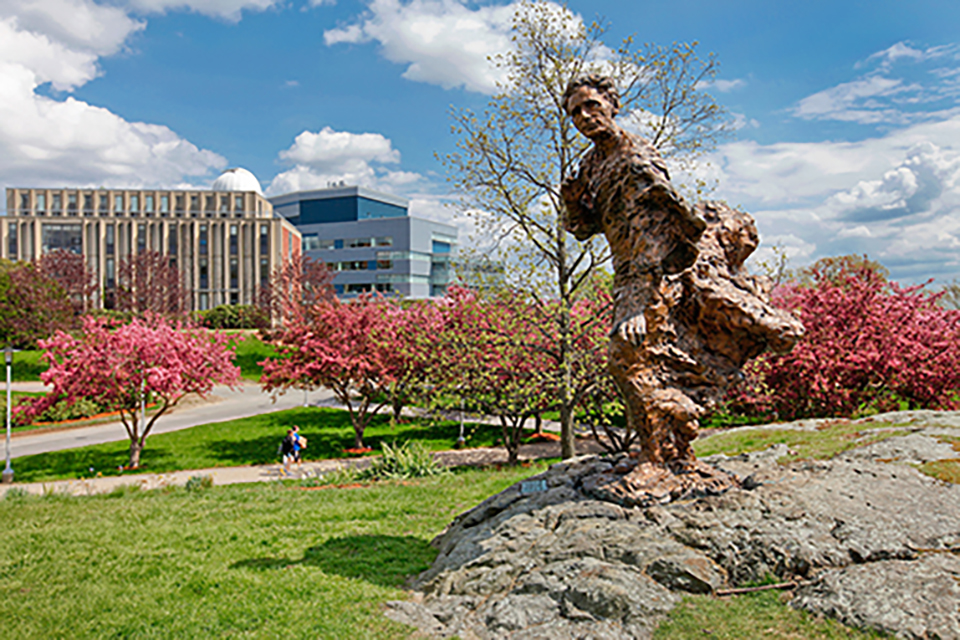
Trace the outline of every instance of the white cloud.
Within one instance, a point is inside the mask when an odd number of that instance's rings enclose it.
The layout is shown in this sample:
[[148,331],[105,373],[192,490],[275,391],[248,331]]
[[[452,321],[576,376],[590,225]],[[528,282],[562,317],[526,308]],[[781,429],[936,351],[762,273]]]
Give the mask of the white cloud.
[[419,173],[387,169],[384,165],[392,165],[400,162],[400,154],[392,145],[389,139],[378,133],[356,133],[336,131],[329,127],[325,127],[317,133],[304,131],[296,137],[291,147],[278,153],[280,161],[294,166],[275,177],[267,191],[271,194],[328,187],[332,183],[344,182],[349,185],[357,185],[394,192],[408,188],[423,179]]
[[224,159],[211,151],[201,150],[162,125],[126,121],[108,110],[70,97],[58,100],[37,91],[47,83],[56,91],[71,91],[95,78],[100,72],[97,63],[101,57],[119,52],[131,35],[143,29],[145,25],[115,6],[102,6],[88,0],[8,0],[0,4],[0,171],[8,185],[41,184],[132,186],[145,184],[168,185],[182,182],[186,176],[201,176],[226,164]]
[[416,0],[403,4],[398,0],[370,0],[367,12],[354,24],[346,25],[324,32],[326,45],[375,41],[381,45],[383,54],[390,61],[408,66],[402,76],[410,80],[440,85],[445,88],[463,87],[475,92],[492,93],[502,76],[489,62],[488,57],[510,50],[509,29],[518,3],[470,8],[456,0]]
[[894,277],[910,283],[932,277],[948,281],[960,274],[960,137],[960,115],[944,120],[913,125],[887,134],[857,142],[828,142],[760,144],[749,142],[736,142],[721,146],[712,159],[720,186],[716,195],[735,204],[741,204],[756,217],[766,253],[779,238],[799,239],[807,248],[790,256],[796,267],[821,257],[863,252],[887,265]]
[[742,79],[727,80],[719,79],[712,82],[708,85],[720,92],[729,92],[746,86],[746,81]]
[[801,100],[793,110],[793,115],[810,120],[829,120],[860,123],[866,125],[903,125],[928,120],[939,120],[958,112],[955,99],[960,95],[960,48],[954,45],[917,49],[904,42],[900,42],[861,61],[854,67],[866,71],[858,78],[818,92]]

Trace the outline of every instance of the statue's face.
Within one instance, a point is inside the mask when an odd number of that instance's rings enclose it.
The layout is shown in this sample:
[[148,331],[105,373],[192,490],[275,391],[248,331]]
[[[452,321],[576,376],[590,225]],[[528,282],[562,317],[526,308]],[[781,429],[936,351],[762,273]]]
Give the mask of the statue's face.
[[578,88],[570,98],[567,104],[568,111],[577,129],[584,135],[592,140],[613,135],[617,129],[614,119],[616,112],[615,108],[605,96],[593,87],[583,86]]

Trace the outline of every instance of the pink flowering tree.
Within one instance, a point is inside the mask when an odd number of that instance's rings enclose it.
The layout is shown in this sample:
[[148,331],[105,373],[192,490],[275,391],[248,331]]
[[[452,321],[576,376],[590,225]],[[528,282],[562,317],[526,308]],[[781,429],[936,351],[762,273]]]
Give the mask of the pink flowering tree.
[[[40,376],[43,382],[53,387],[43,402],[33,404],[27,411],[40,413],[50,404],[65,399],[69,402],[87,398],[118,411],[130,440],[129,466],[137,468],[146,439],[157,420],[189,393],[205,396],[218,384],[237,385],[240,381],[240,369],[232,363],[233,354],[226,336],[205,329],[185,326],[148,313],[144,318],[122,324],[103,318],[84,317],[82,331],[77,338],[59,330],[53,337],[39,342],[50,368]],[[144,420],[143,408],[146,403],[156,403],[156,411]]]
[[835,260],[824,268],[812,268],[808,282],[790,284],[775,290],[775,302],[781,307],[793,310],[805,324],[805,337],[788,355],[763,355],[747,367],[748,383],[733,396],[733,406],[743,411],[761,414],[775,412],[780,419],[815,417],[853,416],[867,410],[885,411],[897,409],[903,401],[911,408],[955,409],[960,388],[960,311],[944,309],[939,303],[942,293],[928,294],[923,285],[903,288],[886,280],[883,273],[869,264]]
[[462,288],[450,287],[441,309],[444,328],[435,336],[436,344],[435,356],[430,367],[431,380],[442,393],[465,396],[474,408],[498,419],[503,443],[507,451],[509,464],[516,464],[526,421],[550,407],[555,402],[556,380],[553,374],[545,334],[537,329],[533,318],[534,308],[508,292],[482,296]]
[[389,363],[384,301],[370,296],[363,296],[347,304],[332,300],[316,303],[305,313],[289,318],[285,328],[275,333],[273,343],[279,353],[276,358],[263,361],[262,387],[268,392],[281,393],[291,388],[326,386],[348,411],[355,436],[354,447],[364,449],[363,435],[373,415],[386,404],[387,391],[392,380]]
[[422,392],[430,377],[430,366],[437,353],[436,339],[442,327],[442,315],[433,301],[410,301],[404,304],[386,300],[381,302],[382,320],[379,331],[372,336],[379,341],[385,367],[384,388],[395,421],[399,421],[402,409]]

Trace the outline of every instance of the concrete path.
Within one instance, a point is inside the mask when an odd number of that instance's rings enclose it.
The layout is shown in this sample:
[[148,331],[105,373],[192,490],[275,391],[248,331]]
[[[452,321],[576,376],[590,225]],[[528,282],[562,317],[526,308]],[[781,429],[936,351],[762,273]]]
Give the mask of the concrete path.
[[[170,412],[160,417],[151,431],[151,435],[175,431],[203,424],[225,421],[301,406],[304,400],[303,392],[293,391],[281,396],[273,403],[270,395],[262,393],[258,384],[246,382],[237,390],[232,390],[228,387],[216,387],[206,400],[193,396],[186,398]],[[11,440],[11,454],[12,458],[108,442],[128,440],[123,424],[117,421],[92,426],[22,432],[15,434]],[[311,405],[320,404],[327,405],[332,398],[332,393],[326,390],[309,392],[308,398]],[[24,387],[41,383],[16,383]],[[2,455],[2,442],[0,442],[0,458]]]
[[[292,466],[289,475],[285,474],[281,464],[188,470],[158,474],[134,474],[78,480],[69,480],[6,485],[0,485],[0,497],[11,489],[37,495],[51,494],[88,495],[108,493],[122,486],[135,486],[141,489],[154,489],[169,486],[184,486],[192,476],[209,476],[215,485],[237,484],[317,477],[338,469],[367,467],[371,462],[372,458],[356,458],[315,461]],[[504,448],[488,448],[484,447],[436,452],[434,456],[440,464],[448,467],[461,466],[486,466],[507,463],[507,454]],[[555,458],[560,456],[559,442],[548,442],[521,446],[520,461],[546,458]],[[579,454],[598,453],[601,449],[595,441],[580,439],[577,444]]]

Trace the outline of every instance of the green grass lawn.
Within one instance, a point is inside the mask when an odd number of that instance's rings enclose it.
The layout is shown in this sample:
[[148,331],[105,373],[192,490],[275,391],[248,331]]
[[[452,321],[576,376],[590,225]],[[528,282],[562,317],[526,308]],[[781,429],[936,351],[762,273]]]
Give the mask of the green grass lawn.
[[[308,407],[274,412],[237,420],[208,424],[170,433],[149,436],[141,458],[142,472],[158,472],[226,466],[252,465],[278,462],[277,448],[289,427],[296,423],[308,441],[308,448],[302,453],[305,461],[345,457],[343,450],[353,446],[353,431],[346,411],[326,408]],[[119,466],[127,464],[129,444],[127,440],[19,458],[14,460],[17,482],[29,482],[86,477],[100,473],[117,476]],[[382,442],[417,440],[430,450],[452,449],[459,433],[459,424],[455,422],[432,423],[425,421],[411,421],[392,426],[387,415],[376,415],[365,433],[364,442],[378,453]],[[468,447],[493,446],[500,434],[499,426],[469,425],[473,430],[468,439]],[[118,426],[118,434],[123,434],[122,427]]]
[[12,381],[39,381],[41,373],[47,369],[47,365],[41,361],[41,356],[43,352],[39,350],[24,350],[14,353],[13,362],[11,368],[11,377]]
[[384,618],[379,609],[384,601],[406,597],[400,589],[405,578],[426,568],[436,553],[427,543],[454,515],[541,468],[536,466],[495,471],[470,471],[402,485],[386,483],[359,489],[303,490],[287,484],[239,485],[189,492],[181,488],[145,492],[129,491],[94,497],[17,497],[0,501],[0,519],[5,529],[0,541],[0,618],[5,638],[289,638],[372,639],[409,637],[409,630]]
[[[380,611],[384,601],[405,598],[404,580],[426,568],[436,555],[428,543],[455,515],[517,481],[544,468],[535,464],[528,468],[464,471],[408,483],[380,483],[356,489],[304,490],[291,483],[237,485],[190,492],[180,487],[149,491],[121,490],[100,497],[11,496],[0,502],[0,519],[6,531],[0,539],[0,617],[7,638],[261,638],[382,639],[411,637],[412,630],[387,620]],[[874,638],[790,609],[779,600],[779,594],[768,593],[732,598],[688,597],[655,634],[658,640],[682,640],[690,638]]]
[[240,367],[242,378],[255,382],[259,380],[263,369],[258,363],[262,360],[276,356],[275,348],[261,341],[255,332],[246,331],[238,332],[226,332],[233,334],[242,334],[244,339],[238,343],[234,343],[234,348],[236,355],[234,361],[236,365]]

